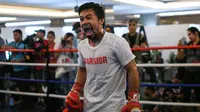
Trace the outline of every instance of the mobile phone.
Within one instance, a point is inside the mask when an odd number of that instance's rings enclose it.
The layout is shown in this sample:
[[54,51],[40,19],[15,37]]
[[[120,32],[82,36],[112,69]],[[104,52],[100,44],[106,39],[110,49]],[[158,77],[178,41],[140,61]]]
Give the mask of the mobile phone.
[[185,37],[181,38],[180,42],[181,40],[181,45],[186,45],[187,41],[186,42],[186,37]]

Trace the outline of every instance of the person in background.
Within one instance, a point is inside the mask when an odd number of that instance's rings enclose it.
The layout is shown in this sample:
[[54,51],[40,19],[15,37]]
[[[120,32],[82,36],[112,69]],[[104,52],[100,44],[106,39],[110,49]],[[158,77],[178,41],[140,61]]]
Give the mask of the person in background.
[[[130,19],[130,21],[129,19],[127,23],[128,25],[129,33],[123,34],[122,37],[124,37],[127,41],[129,44],[131,48],[143,48],[147,47],[147,41],[145,36],[141,34],[136,32],[138,22],[134,19]],[[149,59],[148,55],[144,55],[142,54],[146,54],[148,53],[144,53],[141,51],[132,51],[133,53],[136,57],[136,63],[140,64],[141,63],[148,63]],[[156,75],[152,67],[143,67],[146,71],[146,73],[148,73],[150,77],[150,82],[156,82]],[[141,76],[142,74],[142,69],[138,69]]]
[[[75,68],[73,67],[57,67],[56,72],[56,76],[55,76],[57,80],[64,81],[73,81],[75,78],[75,71],[74,73]],[[57,63],[60,64],[74,63],[73,56],[74,58],[74,56],[73,52],[63,52],[61,53],[55,53],[55,57],[57,58]],[[73,42],[74,35],[71,33],[66,33],[64,37],[64,38],[59,45],[60,46],[55,46],[54,49],[70,49],[74,48],[73,44],[72,40]],[[71,85],[69,84],[61,84],[60,87],[60,94],[67,94],[71,88]],[[64,102],[62,99],[61,104],[61,108],[65,107],[63,106]]]
[[[136,32],[137,26],[137,21],[134,19],[130,19],[129,21],[128,19],[127,26],[128,24],[129,33],[123,34],[122,37],[124,37],[127,41],[129,44],[131,48],[145,48],[147,45],[146,39],[143,35]],[[140,51],[133,51],[133,54],[136,55],[136,63],[141,63],[142,61],[142,52]]]
[[[160,101],[160,97],[156,94],[156,91],[154,87],[146,87],[144,92],[146,99],[146,100],[151,101]],[[153,112],[153,111],[156,106],[157,105],[143,105],[143,108],[144,112]]]
[[[159,52],[158,53],[156,56],[156,58],[154,63],[159,64],[163,64],[164,63],[164,59],[162,58],[162,54],[163,53]],[[156,67],[157,70],[160,75],[161,79],[161,81],[164,81],[164,69],[166,68],[162,67]]]
[[[55,35],[54,31],[49,31],[47,35],[48,43],[49,50],[50,49],[54,49],[55,44],[54,39],[55,41]],[[49,75],[49,79],[50,78],[49,80],[53,80],[55,79],[55,71],[56,67],[50,67],[49,72],[51,75]],[[56,59],[54,56],[54,54],[52,51],[50,54],[50,63],[56,63],[57,60]]]
[[[51,112],[57,112],[58,108],[59,110],[59,104],[58,106],[59,101],[58,99],[52,98],[45,98],[44,101],[45,99],[45,104],[49,104],[48,105],[49,110],[51,110]],[[45,79],[46,81],[48,76],[48,80],[55,80],[55,73],[56,67],[49,67],[48,71],[46,70],[45,69],[44,76],[44,81]],[[55,35],[54,31],[49,31],[47,34],[48,44],[48,48],[50,49],[54,49],[55,43],[54,41],[56,36]],[[50,94],[54,94],[58,93],[56,91],[56,84],[54,83],[49,83],[48,87],[48,91]],[[54,52],[50,52],[50,63],[56,63],[56,58],[54,56]],[[47,87],[44,83],[43,88],[47,90]]]
[[[85,37],[83,33],[82,29],[80,25],[80,22],[75,22],[77,23],[74,23],[72,27],[74,28],[72,29],[76,34],[76,38],[80,40],[77,40],[80,41],[84,39],[85,39]],[[80,42],[78,42],[78,43],[79,43]]]
[[[178,62],[187,63],[199,63],[200,61],[200,49],[178,49],[177,60]],[[200,84],[200,71],[199,67],[185,67],[185,70],[182,78],[182,82],[185,84]],[[199,30],[195,27],[191,27],[187,29],[187,33],[190,40],[187,44],[189,46],[196,46],[200,45],[200,34]],[[183,96],[183,100],[186,102],[190,102],[191,92],[192,87],[186,87],[182,88],[182,93],[184,94]],[[196,102],[200,103],[200,88],[198,87],[194,88],[193,89],[195,90],[196,94]],[[182,45],[180,40],[178,46],[182,46]]]
[[108,25],[105,27],[105,31],[110,33],[114,33],[113,27]]
[[[4,45],[0,48],[5,49],[26,49],[27,47],[22,41],[22,35],[23,35],[21,30],[19,29],[17,29],[13,31],[14,41],[8,44],[9,45]],[[29,67],[27,66],[14,66],[13,69],[14,72],[11,75],[11,77],[20,78],[28,79],[30,78],[29,71]],[[12,53],[11,62],[16,63],[24,63],[26,62],[26,58],[24,52],[14,52]],[[16,85],[14,89],[18,91],[23,91],[27,92],[29,87],[27,82],[21,81],[15,81]],[[17,105],[17,103],[21,103],[22,101],[24,102],[22,106],[25,106],[26,103],[27,105],[28,99],[25,99],[28,97],[19,97],[15,96],[13,98]]]
[[49,31],[47,35],[48,43],[48,45],[49,49],[53,49],[55,45],[54,39],[55,41],[55,35],[54,31]]
[[[56,71],[56,77],[57,79],[66,80],[74,80],[75,76],[75,74],[73,74],[74,67],[58,67]],[[74,35],[71,33],[66,33],[63,40],[61,41],[60,46],[56,47],[58,46],[54,47],[54,49],[70,49],[74,48],[72,41],[73,41]],[[55,57],[57,58],[57,63],[74,63],[73,60],[74,55],[73,52],[63,52],[61,53],[55,53]],[[69,90],[69,87],[66,87],[68,88],[64,88],[67,89]],[[65,93],[67,92],[66,90]]]
[[[46,31],[41,29],[36,31],[37,32],[36,36],[38,40],[38,42],[37,40],[34,44],[34,47],[35,51],[36,51],[34,55],[35,61],[35,63],[45,63],[46,61],[46,57],[44,52],[41,52],[41,50],[46,49],[48,45],[48,40],[45,39],[45,37]],[[35,69],[35,79],[41,80],[43,78],[44,70],[45,67],[41,66],[36,66]],[[36,104],[36,108],[43,108],[44,110],[45,106],[44,99],[42,98],[38,98],[38,100]],[[37,83],[36,85],[36,89],[38,93],[40,93],[45,92],[42,89],[42,85],[41,83]]]
[[[5,52],[0,52],[0,62],[5,62],[6,60]],[[4,95],[5,94],[0,94],[0,106],[1,108],[4,104],[5,100],[4,97],[5,99]],[[3,65],[0,65],[0,76],[3,77],[4,77],[4,73],[5,75],[4,70],[5,69]],[[4,39],[0,36],[0,48],[5,45],[5,43]],[[2,79],[0,82],[0,89],[3,90],[4,88],[4,82]],[[0,35],[1,33],[1,28],[0,30]]]

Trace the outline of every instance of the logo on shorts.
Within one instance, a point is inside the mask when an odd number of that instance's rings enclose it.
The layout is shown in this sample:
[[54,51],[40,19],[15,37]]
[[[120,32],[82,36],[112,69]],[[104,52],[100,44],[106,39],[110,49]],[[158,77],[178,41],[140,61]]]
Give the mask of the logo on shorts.
[[107,62],[107,57],[105,56],[101,56],[103,57],[90,58],[84,58],[85,65],[86,64],[106,64]]

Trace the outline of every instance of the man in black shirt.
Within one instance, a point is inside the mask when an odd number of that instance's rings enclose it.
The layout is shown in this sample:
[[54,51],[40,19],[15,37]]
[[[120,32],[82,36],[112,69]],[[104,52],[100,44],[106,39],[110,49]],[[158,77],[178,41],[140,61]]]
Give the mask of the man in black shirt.
[[[129,19],[127,23],[128,25],[129,33],[123,34],[122,38],[123,36],[128,42],[131,48],[143,48],[147,46],[146,38],[141,34],[140,34],[136,32],[137,26],[137,21],[134,19],[130,19],[130,21]],[[142,56],[142,52],[140,51],[133,51],[133,53],[136,57],[136,61],[137,63],[141,63]]]
[[[137,26],[137,21],[134,19],[130,19],[129,21],[128,19],[127,26],[128,24],[129,33],[123,34],[122,38],[123,36],[127,41],[129,44],[131,48],[143,48],[147,47],[147,41],[145,36],[141,34],[136,32]],[[146,56],[144,55],[145,56],[141,56],[146,52],[140,51],[133,51],[133,53],[136,57],[135,60],[137,64],[142,63],[148,63],[149,59],[144,57]],[[150,79],[151,82],[156,82],[156,76],[154,71],[152,67],[143,67],[145,70],[148,75],[149,73]],[[142,71],[139,67],[139,72],[140,74],[145,75],[144,73],[142,74]],[[145,80],[143,75],[143,78],[142,80]]]

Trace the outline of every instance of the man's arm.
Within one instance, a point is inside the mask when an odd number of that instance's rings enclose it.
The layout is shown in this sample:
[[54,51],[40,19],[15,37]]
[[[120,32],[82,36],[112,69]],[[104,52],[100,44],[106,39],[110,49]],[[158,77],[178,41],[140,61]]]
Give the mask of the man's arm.
[[134,60],[132,60],[132,61],[128,63],[125,67],[126,71],[127,69],[128,77],[128,83],[129,87],[128,85],[129,93],[130,91],[133,92],[139,92],[140,83],[139,80],[139,74],[137,69],[136,64]]
[[14,46],[14,42],[12,42],[7,45],[3,45],[2,44],[1,49],[16,49]]
[[6,45],[2,45],[1,48],[2,49],[15,49],[15,47]]
[[140,38],[140,44],[141,48],[143,48],[147,47],[147,41],[145,36],[140,34],[141,38],[140,36],[141,40]]
[[78,83],[84,86],[86,79],[87,74],[86,69],[87,68],[82,67],[78,67],[78,69],[75,83]]

